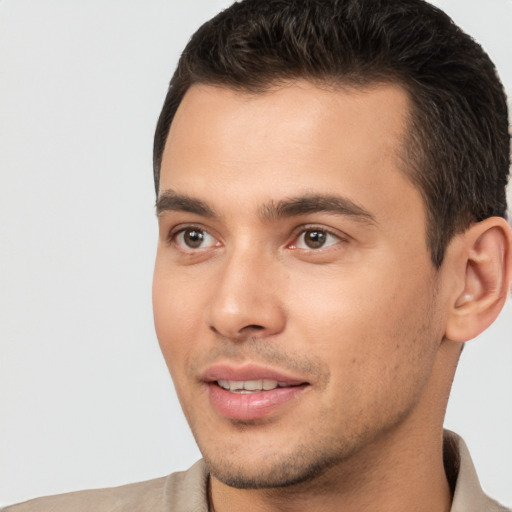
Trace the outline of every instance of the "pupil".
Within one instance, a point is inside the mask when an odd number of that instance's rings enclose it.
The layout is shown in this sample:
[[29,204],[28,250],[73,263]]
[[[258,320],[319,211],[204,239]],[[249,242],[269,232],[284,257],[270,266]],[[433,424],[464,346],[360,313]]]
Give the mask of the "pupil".
[[202,231],[193,229],[194,230],[187,230],[184,235],[185,242],[189,247],[193,248],[197,248],[200,246],[204,239],[204,235]]
[[306,245],[311,248],[318,248],[322,247],[325,243],[326,239],[326,234],[321,231],[314,230],[314,231],[306,231],[305,241]]

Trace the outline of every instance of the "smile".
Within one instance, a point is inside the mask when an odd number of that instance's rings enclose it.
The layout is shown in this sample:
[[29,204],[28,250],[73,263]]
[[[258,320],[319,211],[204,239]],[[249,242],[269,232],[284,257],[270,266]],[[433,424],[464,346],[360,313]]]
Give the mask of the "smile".
[[286,382],[279,382],[275,380],[265,379],[241,381],[225,380],[220,379],[215,382],[222,388],[231,392],[245,394],[272,390],[281,387],[290,387],[290,384]]
[[290,408],[303,394],[307,389],[311,389],[311,384],[303,376],[295,375],[285,371],[252,363],[239,365],[227,363],[213,365],[205,370],[199,379],[207,386],[210,405],[217,414],[227,419],[242,421],[247,421],[271,417],[282,414]]

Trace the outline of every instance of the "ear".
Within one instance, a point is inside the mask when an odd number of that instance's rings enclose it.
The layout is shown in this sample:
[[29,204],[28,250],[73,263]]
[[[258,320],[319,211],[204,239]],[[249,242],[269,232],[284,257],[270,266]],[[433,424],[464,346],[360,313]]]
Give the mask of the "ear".
[[475,337],[492,324],[500,312],[509,294],[512,278],[512,231],[506,220],[499,217],[492,217],[473,225],[457,240],[454,259],[456,268],[451,268],[460,276],[450,301],[450,309],[446,326],[445,337],[455,342],[465,342]]

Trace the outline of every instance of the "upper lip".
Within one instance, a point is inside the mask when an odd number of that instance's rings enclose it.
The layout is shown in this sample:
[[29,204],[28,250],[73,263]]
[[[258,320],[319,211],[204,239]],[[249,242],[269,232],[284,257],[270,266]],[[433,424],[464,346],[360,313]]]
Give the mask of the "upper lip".
[[201,377],[204,382],[214,382],[219,380],[234,381],[273,380],[290,385],[308,384],[308,382],[302,378],[291,375],[283,371],[251,363],[247,364],[242,365],[222,364],[214,365],[206,369],[203,373]]

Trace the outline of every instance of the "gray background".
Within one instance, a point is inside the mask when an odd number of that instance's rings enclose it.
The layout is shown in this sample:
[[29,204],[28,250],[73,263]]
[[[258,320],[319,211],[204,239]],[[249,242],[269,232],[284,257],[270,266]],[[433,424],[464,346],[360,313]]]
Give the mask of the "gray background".
[[[36,496],[83,488],[108,486],[160,476],[189,466],[199,455],[179,407],[154,335],[151,307],[151,283],[156,234],[151,164],[152,137],[156,119],[178,54],[195,28],[230,1],[126,0],[4,0],[0,2],[0,503],[4,504]],[[484,335],[468,344],[456,377],[446,424],[466,437],[486,491],[512,506],[512,309],[509,303],[497,323]],[[512,0],[446,0],[437,2],[484,45],[495,61],[510,94],[512,87]]]

